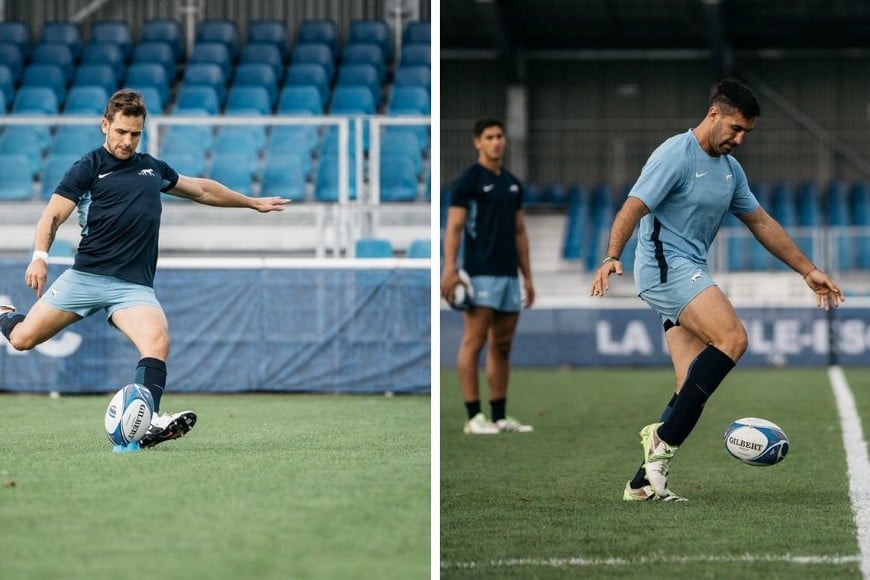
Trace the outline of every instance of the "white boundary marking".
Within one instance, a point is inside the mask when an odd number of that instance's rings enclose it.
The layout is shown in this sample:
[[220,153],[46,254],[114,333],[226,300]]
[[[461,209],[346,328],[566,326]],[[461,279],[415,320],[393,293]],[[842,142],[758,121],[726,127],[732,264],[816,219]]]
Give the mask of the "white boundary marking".
[[777,555],[744,554],[740,555],[703,556],[643,557],[630,559],[616,558],[585,558],[581,557],[538,559],[508,559],[477,562],[441,562],[441,569],[503,568],[522,567],[544,567],[553,568],[609,566],[633,566],[641,564],[655,564],[720,563],[778,563],[804,565],[827,565],[857,562],[863,559],[859,556],[803,556],[787,554]]
[[870,460],[868,460],[867,446],[860,418],[858,414],[853,394],[844,375],[842,367],[833,365],[828,371],[829,380],[834,394],[841,422],[844,447],[846,451],[847,459],[850,495],[856,528],[862,576],[865,580],[870,578]]

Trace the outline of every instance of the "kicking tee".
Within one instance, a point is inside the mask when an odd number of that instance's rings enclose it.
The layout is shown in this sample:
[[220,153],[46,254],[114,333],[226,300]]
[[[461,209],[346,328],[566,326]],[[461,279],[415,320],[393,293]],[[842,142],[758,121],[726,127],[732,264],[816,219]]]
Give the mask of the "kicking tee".
[[651,211],[640,220],[635,258],[635,276],[640,292],[666,280],[669,261],[684,259],[700,265],[706,265],[709,248],[729,211],[736,215],[747,214],[760,206],[749,187],[746,176],[740,164],[731,155],[710,156],[701,147],[690,129],[685,133],[669,138],[650,155],[629,195],[640,199]]
[[178,175],[169,165],[147,154],[137,153],[127,160],[120,160],[111,155],[105,148],[101,147],[83,156],[67,172],[54,192],[72,201],[77,205],[81,236],[73,267],[74,270],[115,277],[130,282],[152,287],[157,262],[159,229],[162,210],[161,193],[173,188],[178,180]]
[[451,206],[466,208],[467,214],[463,237],[463,252],[462,267],[472,276],[518,276],[518,253],[516,245],[516,212],[522,209],[523,189],[519,180],[503,168],[499,175],[476,163],[467,169],[451,184],[449,196]]

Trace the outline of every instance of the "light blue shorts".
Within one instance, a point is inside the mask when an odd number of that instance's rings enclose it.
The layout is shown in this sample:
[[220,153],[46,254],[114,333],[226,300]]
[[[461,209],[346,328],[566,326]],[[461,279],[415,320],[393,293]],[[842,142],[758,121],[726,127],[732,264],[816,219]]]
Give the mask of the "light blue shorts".
[[471,279],[474,290],[473,307],[487,307],[500,312],[519,312],[521,308],[521,297],[519,281],[518,277],[502,276],[473,276]]
[[668,262],[667,281],[663,283],[659,283],[643,291],[639,295],[649,306],[659,314],[663,324],[667,328],[678,323],[678,319],[683,309],[702,291],[710,286],[715,285],[706,266],[702,266],[684,259],[675,259]]
[[93,314],[100,310],[106,310],[109,320],[116,311],[133,306],[148,305],[162,309],[152,288],[118,279],[118,278],[67,269],[48,289],[41,299],[51,307],[76,314],[84,318]]

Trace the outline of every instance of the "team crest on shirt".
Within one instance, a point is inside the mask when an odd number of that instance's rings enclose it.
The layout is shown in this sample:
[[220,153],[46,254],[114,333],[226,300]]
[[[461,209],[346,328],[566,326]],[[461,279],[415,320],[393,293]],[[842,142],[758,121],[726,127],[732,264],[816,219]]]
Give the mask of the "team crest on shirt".
[[733,175],[731,174],[727,174],[725,177],[726,181],[729,183],[731,182]]
[[148,168],[148,169],[139,170],[138,175],[149,176],[156,176],[153,169]]
[[509,187],[509,191],[512,193],[517,193],[519,190],[519,186],[516,184],[514,184]]

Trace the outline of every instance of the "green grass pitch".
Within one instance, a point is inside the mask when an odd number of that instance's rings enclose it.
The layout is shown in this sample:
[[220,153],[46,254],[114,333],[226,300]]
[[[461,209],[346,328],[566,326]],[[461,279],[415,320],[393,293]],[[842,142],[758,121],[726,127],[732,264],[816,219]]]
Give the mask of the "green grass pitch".
[[163,399],[166,410],[196,409],[200,417],[195,429],[184,438],[136,453],[113,454],[103,428],[103,415],[111,395],[52,398],[32,395],[0,395],[0,577],[6,579],[85,579],[130,577],[227,579],[428,578],[430,574],[430,397],[415,396],[261,395],[186,396],[170,393]]
[[[836,407],[825,369],[744,370],[738,367],[715,393],[694,432],[671,464],[670,487],[690,502],[678,504],[622,502],[622,489],[642,460],[638,432],[643,425],[657,420],[673,386],[672,372],[664,369],[608,370],[513,370],[507,412],[536,427],[535,433],[467,437],[461,429],[465,416],[455,372],[442,369],[440,404],[440,566],[442,578],[796,578],[861,578],[860,559],[850,502],[845,451]],[[791,450],[783,462],[773,467],[750,467],[728,456],[721,437],[730,420],[756,415],[779,423],[790,437]],[[866,369],[846,369],[861,418],[870,419],[870,375]],[[481,381],[483,408],[489,413],[485,381]]]

